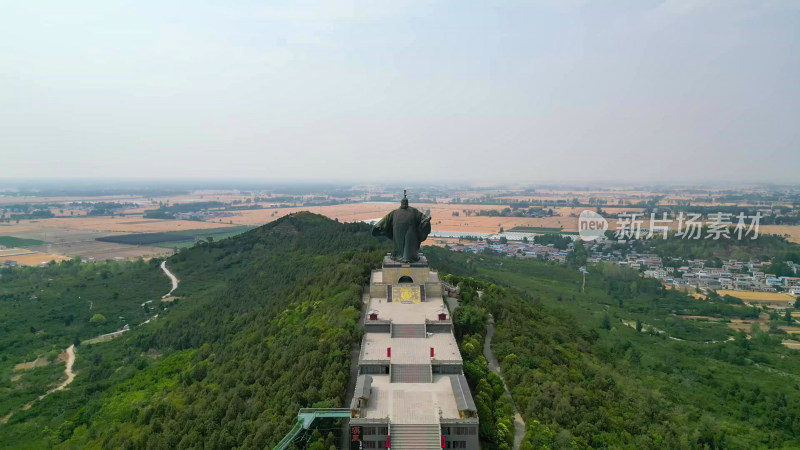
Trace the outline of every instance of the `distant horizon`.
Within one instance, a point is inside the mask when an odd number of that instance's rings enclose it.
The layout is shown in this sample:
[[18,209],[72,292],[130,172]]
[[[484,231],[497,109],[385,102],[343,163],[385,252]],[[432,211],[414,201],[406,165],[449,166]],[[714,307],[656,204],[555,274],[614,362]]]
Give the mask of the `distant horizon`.
[[318,2],[233,0],[222,5],[183,1],[81,4],[43,1],[4,4],[0,41],[0,145],[2,177],[81,178],[254,178],[272,181],[371,182],[572,183],[794,183],[799,177],[800,87],[800,2],[642,0],[635,2],[579,2],[544,0],[499,3],[338,1]]
[[372,187],[421,188],[438,186],[452,188],[456,187],[510,190],[528,188],[552,189],[621,188],[651,188],[670,189],[711,188],[729,189],[738,188],[800,188],[800,182],[796,182],[720,181],[694,182],[686,181],[653,181],[649,182],[588,180],[574,181],[563,180],[559,181],[497,182],[432,181],[418,180],[411,181],[391,180],[337,180],[233,178],[179,178],[133,177],[127,178],[113,177],[95,177],[91,178],[0,178],[0,196],[3,190],[14,189],[29,189],[84,186],[102,189],[151,186],[156,187],[180,187],[188,189],[267,189],[288,186],[331,187]]

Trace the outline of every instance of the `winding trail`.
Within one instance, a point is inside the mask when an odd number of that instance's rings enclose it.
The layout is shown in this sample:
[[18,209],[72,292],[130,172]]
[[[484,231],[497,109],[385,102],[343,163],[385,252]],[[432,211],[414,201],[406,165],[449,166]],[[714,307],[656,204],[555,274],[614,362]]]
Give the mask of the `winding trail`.
[[177,289],[179,282],[178,278],[174,274],[170,272],[166,266],[166,261],[162,261],[161,268],[164,272],[170,279],[172,284],[172,287],[170,291],[161,298],[166,298],[170,296],[173,291]]
[[513,449],[518,450],[525,435],[526,429],[526,425],[523,418],[519,413],[504,379],[502,375],[500,366],[491,348],[491,344],[495,330],[494,320],[490,313],[487,323],[487,331],[483,349],[483,355],[487,360],[490,370],[499,376],[503,382],[504,390],[504,395],[508,396],[514,409],[514,442]]
[[[72,369],[76,358],[75,347],[73,343],[65,350],[66,356],[65,374],[67,378],[60,384],[41,395],[35,400],[30,401],[21,408],[23,411],[31,408],[34,402],[41,400],[50,394],[67,388],[75,379],[75,374]],[[171,279],[171,290],[161,298],[168,298],[172,293],[178,287],[179,281],[177,277],[166,268],[166,261],[163,261],[160,266],[163,271]],[[96,339],[101,339],[105,337],[115,337],[131,329],[127,326],[121,330],[104,335],[98,336],[86,342]],[[13,411],[0,419],[0,424],[5,424],[15,412]],[[155,316],[139,325],[147,324],[153,319],[159,316],[156,314]],[[90,305],[90,311],[94,305],[89,301]],[[141,304],[143,306],[150,301]]]
[[72,369],[76,358],[75,351],[75,345],[71,344],[66,350],[67,357],[65,369],[65,373],[67,377],[67,379],[59,385],[39,397],[38,400],[40,400],[51,393],[65,389],[68,385],[74,381],[75,375]]
[[[675,341],[688,342],[707,344],[713,344],[720,343],[736,341],[734,337],[730,336],[725,340],[694,341],[687,341],[684,339],[668,335],[665,331],[649,325],[642,323],[642,332],[648,331],[652,330],[661,335],[663,335],[670,339]],[[636,322],[630,321],[622,320],[622,323],[627,326],[636,329]],[[647,330],[644,328],[647,327]]]

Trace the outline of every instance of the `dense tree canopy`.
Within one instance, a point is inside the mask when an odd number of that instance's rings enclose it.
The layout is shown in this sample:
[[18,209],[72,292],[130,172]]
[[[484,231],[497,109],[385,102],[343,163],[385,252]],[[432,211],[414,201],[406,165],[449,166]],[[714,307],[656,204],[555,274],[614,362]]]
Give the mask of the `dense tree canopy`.
[[656,280],[639,278],[636,273],[615,267],[595,267],[587,278],[586,292],[581,292],[580,272],[568,267],[488,255],[475,256],[428,247],[424,250],[432,265],[451,274],[447,279],[461,287],[464,311],[453,318],[466,335],[480,329],[483,311],[493,313],[497,327],[493,347],[514,400],[528,424],[525,448],[796,448],[800,443],[800,363],[795,352],[780,345],[781,341],[760,330],[749,339],[728,329],[724,323],[697,322],[676,317],[675,312],[746,316],[752,308],[737,305],[735,299],[698,300],[677,291],[664,290]]

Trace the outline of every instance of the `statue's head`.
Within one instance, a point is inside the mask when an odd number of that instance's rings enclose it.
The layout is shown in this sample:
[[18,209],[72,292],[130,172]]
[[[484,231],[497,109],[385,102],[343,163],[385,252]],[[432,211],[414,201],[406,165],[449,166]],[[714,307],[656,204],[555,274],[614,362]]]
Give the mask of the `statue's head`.
[[401,208],[406,209],[404,208],[408,208],[409,205],[408,200],[406,195],[406,191],[404,188],[404,195],[402,199],[401,200]]

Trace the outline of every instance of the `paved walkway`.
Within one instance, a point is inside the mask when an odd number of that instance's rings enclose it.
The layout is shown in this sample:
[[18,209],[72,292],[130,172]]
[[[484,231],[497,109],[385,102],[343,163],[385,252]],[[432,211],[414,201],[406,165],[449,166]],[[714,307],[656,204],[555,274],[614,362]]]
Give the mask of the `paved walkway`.
[[491,344],[495,330],[493,318],[490,313],[487,323],[487,331],[483,351],[484,356],[487,360],[490,370],[499,376],[502,380],[505,391],[504,395],[508,396],[514,409],[514,441],[513,450],[519,450],[526,431],[526,425],[523,419],[517,410],[505,381],[502,376],[500,366],[491,348]]

